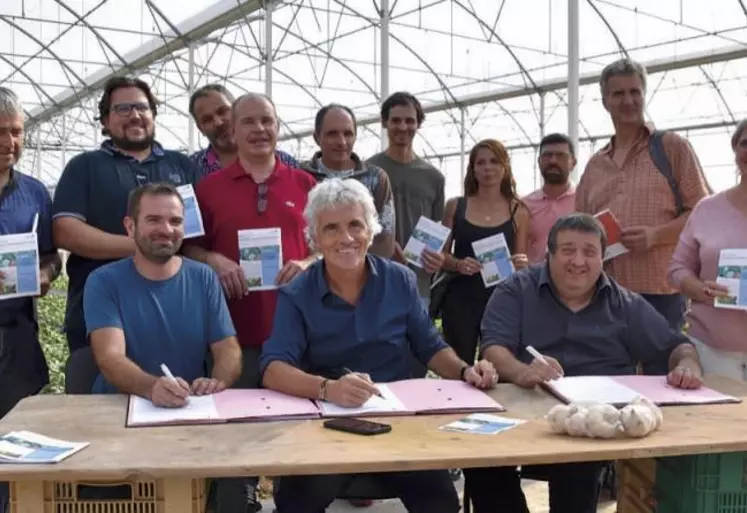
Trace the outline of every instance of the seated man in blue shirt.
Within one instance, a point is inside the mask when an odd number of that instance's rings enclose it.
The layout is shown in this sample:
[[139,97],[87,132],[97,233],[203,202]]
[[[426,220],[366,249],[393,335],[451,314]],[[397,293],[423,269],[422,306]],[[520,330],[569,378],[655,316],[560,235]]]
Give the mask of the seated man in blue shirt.
[[[413,378],[413,357],[444,378],[463,379],[477,387],[493,387],[497,379],[493,366],[484,360],[471,367],[442,341],[419,297],[414,273],[402,265],[367,253],[374,236],[381,230],[372,196],[363,184],[354,179],[331,178],[319,184],[311,191],[305,213],[310,242],[324,257],[280,291],[272,335],[263,347],[260,364],[264,387],[300,397],[326,400],[343,407],[359,407],[376,392],[374,384]],[[454,513],[459,511],[459,501],[448,471],[429,471],[380,473],[375,476],[395,490],[410,513]],[[275,497],[277,513],[322,512],[336,497],[354,475],[284,476]],[[356,373],[346,374],[345,368],[356,369]]]
[[[602,271],[602,260],[606,243],[604,229],[593,217],[585,214],[570,214],[557,220],[548,236],[548,253],[546,263],[515,274],[498,284],[486,308],[482,323],[482,349],[484,357],[493,363],[504,380],[529,388],[560,376],[636,374],[636,364],[668,364],[670,385],[683,388],[698,388],[702,383],[702,373],[696,350],[685,335],[671,330],[667,321],[642,297],[622,287]],[[549,479],[551,513],[594,513],[597,509],[600,473],[605,462],[589,462],[525,467],[521,470]],[[514,466],[463,470],[475,513],[525,513],[529,512],[520,484],[521,475]],[[530,344],[541,353],[548,364],[533,359],[526,349]]]
[[[136,247],[135,256],[104,265],[93,272],[86,282],[84,297],[84,314],[93,354],[102,374],[94,385],[94,393],[125,393],[143,396],[159,406],[182,407],[190,394],[207,394],[217,392],[232,384],[241,373],[241,353],[217,275],[208,266],[176,255],[184,237],[184,207],[181,197],[173,185],[166,183],[140,185],[130,196],[125,226]],[[209,349],[214,363],[209,377],[205,377],[205,361]],[[165,364],[178,379],[176,384],[162,374],[160,364]]]

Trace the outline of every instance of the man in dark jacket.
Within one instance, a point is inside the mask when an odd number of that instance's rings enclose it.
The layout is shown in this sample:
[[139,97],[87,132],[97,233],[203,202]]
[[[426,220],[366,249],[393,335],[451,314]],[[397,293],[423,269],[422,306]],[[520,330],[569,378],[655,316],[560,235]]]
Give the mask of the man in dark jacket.
[[395,239],[395,213],[393,195],[389,179],[385,171],[378,167],[364,163],[353,151],[357,133],[357,126],[354,114],[350,108],[337,104],[331,104],[321,108],[316,115],[314,138],[321,149],[310,160],[301,163],[301,168],[311,174],[320,182],[329,177],[356,178],[371,191],[383,231],[374,238],[370,252],[389,259],[394,255]]

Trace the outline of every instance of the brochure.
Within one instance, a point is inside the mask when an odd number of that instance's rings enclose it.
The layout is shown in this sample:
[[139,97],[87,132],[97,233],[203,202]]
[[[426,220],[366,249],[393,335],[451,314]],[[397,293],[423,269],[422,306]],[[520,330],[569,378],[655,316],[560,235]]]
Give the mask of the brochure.
[[40,292],[39,256],[38,251],[37,234],[33,232],[20,234],[0,235],[0,272],[2,272],[0,291],[0,300],[19,297],[38,296]]
[[88,446],[88,442],[76,443],[49,438],[29,431],[14,431],[0,437],[0,463],[57,463]]
[[491,287],[511,275],[514,271],[510,253],[503,232],[495,235],[472,242],[473,250],[478,261],[482,264],[481,273],[485,287]]
[[594,217],[601,223],[605,231],[607,240],[607,247],[603,257],[603,261],[609,260],[618,256],[630,252],[621,242],[622,229],[617,219],[609,209],[607,209],[599,213]]
[[441,252],[450,234],[450,229],[442,224],[421,216],[418,221],[409,240],[404,249],[405,259],[410,263],[422,269],[423,265],[421,259],[422,252],[426,247],[436,252]]
[[721,297],[717,297],[714,302],[714,306],[718,308],[747,310],[747,249],[725,249],[720,252],[716,282],[727,287],[729,291],[728,296]]
[[200,209],[193,188],[192,184],[188,184],[177,187],[177,190],[181,196],[184,204],[185,217],[184,222],[185,239],[204,235],[204,227]]
[[440,430],[444,431],[466,433],[488,435],[492,435],[514,428],[526,422],[524,420],[514,419],[482,413],[477,413],[469,415],[451,423],[439,427]]
[[280,228],[268,228],[266,229],[252,229],[240,230],[238,233],[240,264],[250,291],[269,290],[277,288],[275,281],[278,274],[283,265],[281,234]]

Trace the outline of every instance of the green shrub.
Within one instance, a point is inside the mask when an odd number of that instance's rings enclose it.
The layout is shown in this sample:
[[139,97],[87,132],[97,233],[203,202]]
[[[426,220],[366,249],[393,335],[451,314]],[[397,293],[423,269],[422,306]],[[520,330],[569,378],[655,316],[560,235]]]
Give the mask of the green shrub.
[[62,393],[64,389],[64,367],[68,354],[66,339],[62,330],[66,305],[67,277],[62,275],[54,284],[46,296],[38,300],[38,314],[40,342],[46,356],[50,371],[50,384],[43,392],[50,393]]

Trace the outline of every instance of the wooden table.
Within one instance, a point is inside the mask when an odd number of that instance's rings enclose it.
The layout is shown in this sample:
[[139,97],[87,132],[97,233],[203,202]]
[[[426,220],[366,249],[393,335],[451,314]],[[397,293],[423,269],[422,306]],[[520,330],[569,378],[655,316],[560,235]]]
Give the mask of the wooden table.
[[[644,439],[589,440],[552,434],[542,415],[558,401],[540,390],[523,390],[511,385],[501,385],[490,394],[509,409],[505,415],[529,420],[518,428],[490,437],[440,431],[436,428],[462,416],[458,415],[439,416],[392,417],[381,419],[393,426],[392,432],[384,436],[364,437],[324,429],[319,420],[145,428],[125,428],[126,397],[122,396],[38,396],[24,399],[0,424],[0,433],[16,430],[28,430],[64,440],[92,442],[87,449],[56,465],[0,465],[0,480],[16,481],[15,494],[20,513],[43,513],[43,485],[44,481],[163,479],[165,513],[191,511],[192,480],[197,478],[248,475],[262,476],[462,468],[498,465],[511,465],[611,460],[706,453],[747,451],[747,430],[743,428],[747,412],[747,401],[740,404],[666,407],[663,429]],[[715,377],[708,380],[709,386],[747,399],[747,384]]]

